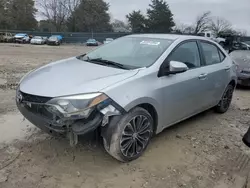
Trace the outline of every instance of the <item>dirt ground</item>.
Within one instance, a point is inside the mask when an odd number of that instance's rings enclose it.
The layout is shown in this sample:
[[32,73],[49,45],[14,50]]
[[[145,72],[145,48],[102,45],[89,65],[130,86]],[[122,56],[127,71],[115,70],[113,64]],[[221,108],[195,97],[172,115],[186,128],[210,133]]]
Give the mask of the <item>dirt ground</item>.
[[250,124],[250,89],[244,88],[239,88],[235,91],[233,103],[229,111],[225,114],[215,114],[212,110],[208,111],[172,127],[164,131],[153,139],[144,155],[139,159],[128,164],[120,163],[109,156],[98,142],[90,136],[81,139],[81,143],[77,147],[71,148],[67,140],[60,138],[54,138],[38,130],[20,115],[15,106],[15,87],[22,76],[30,70],[53,61],[81,54],[91,49],[81,46],[62,46],[58,47],[4,44],[0,44],[0,121],[1,125],[0,136],[0,188],[119,188],[176,188],[180,187],[191,188],[246,188],[250,161],[250,149],[244,146],[241,140],[244,133]]

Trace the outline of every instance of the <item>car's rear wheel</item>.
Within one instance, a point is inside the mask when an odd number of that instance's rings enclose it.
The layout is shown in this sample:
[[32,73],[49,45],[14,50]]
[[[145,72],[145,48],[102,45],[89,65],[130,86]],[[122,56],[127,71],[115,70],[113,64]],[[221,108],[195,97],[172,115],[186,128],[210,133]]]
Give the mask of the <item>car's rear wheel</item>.
[[229,108],[231,104],[232,98],[233,98],[234,86],[231,84],[229,84],[226,89],[222,97],[222,98],[219,103],[215,108],[215,111],[219,113],[223,113],[227,112],[227,111]]
[[[122,162],[128,162],[136,159],[141,156],[147,147],[152,136],[153,130],[153,119],[149,113],[145,109],[138,107],[136,107],[128,113],[123,116],[119,121],[110,122],[108,129],[113,129],[111,136],[110,143],[108,144],[105,137],[103,138],[105,150],[112,156],[118,160]],[[117,125],[111,125],[115,123]]]

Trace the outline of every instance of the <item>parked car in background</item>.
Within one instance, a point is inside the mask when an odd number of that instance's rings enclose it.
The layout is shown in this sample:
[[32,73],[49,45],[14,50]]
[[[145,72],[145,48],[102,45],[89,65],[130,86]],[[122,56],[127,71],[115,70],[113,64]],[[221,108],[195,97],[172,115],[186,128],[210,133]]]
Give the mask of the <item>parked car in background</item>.
[[88,39],[86,43],[87,46],[98,46],[99,45],[97,40],[93,39]]
[[57,35],[53,35],[50,37],[49,38],[47,41],[47,44],[50,45],[60,45],[62,41],[62,36]]
[[111,38],[106,38],[104,42],[104,44],[107,44],[113,41],[115,39]]
[[46,45],[48,41],[48,37],[41,37],[44,39],[45,43]]
[[237,72],[238,82],[239,85],[248,86],[250,86],[250,51],[246,50],[236,50],[232,52],[231,51],[230,55],[235,63],[237,68]]
[[35,36],[31,39],[30,43],[33,44],[38,44],[42,45],[45,44],[45,39],[43,37],[39,36]]
[[250,41],[242,41],[245,43],[249,45],[250,45]]
[[225,42],[225,38],[219,37],[214,35],[212,31],[208,31],[199,33],[198,32],[198,36],[202,36],[208,38],[209,38],[214,41],[218,43],[223,47]]
[[27,120],[48,133],[63,135],[68,137],[72,145],[77,144],[79,134],[83,135],[91,131],[98,129],[103,140],[104,147],[109,154],[120,161],[127,162],[136,159],[141,156],[146,149],[153,135],[160,133],[166,128],[208,109],[213,108],[219,113],[225,113],[229,108],[237,80],[235,66],[231,58],[219,44],[203,37],[179,35],[157,34],[143,34],[126,36],[115,40],[108,45],[104,45],[86,54],[49,64],[31,72],[21,79],[18,85],[16,99],[18,108]]
[[11,33],[7,32],[0,32],[0,42],[13,42],[14,37],[13,36]]
[[249,44],[245,42],[241,42],[240,45],[241,43],[241,49],[244,50],[250,50],[250,45]]
[[28,34],[23,33],[19,33],[15,35],[14,38],[14,42],[19,43],[29,43],[30,42],[30,38]]

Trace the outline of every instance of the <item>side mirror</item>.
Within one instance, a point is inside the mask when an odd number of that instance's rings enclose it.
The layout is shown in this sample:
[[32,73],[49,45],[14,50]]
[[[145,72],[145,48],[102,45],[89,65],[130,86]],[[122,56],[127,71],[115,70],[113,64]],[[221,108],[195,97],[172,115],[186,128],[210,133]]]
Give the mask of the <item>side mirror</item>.
[[182,73],[188,70],[188,69],[187,65],[181,62],[177,61],[170,61],[167,67],[165,66],[161,67],[159,73],[158,72],[158,77],[165,76],[172,74],[175,74]]

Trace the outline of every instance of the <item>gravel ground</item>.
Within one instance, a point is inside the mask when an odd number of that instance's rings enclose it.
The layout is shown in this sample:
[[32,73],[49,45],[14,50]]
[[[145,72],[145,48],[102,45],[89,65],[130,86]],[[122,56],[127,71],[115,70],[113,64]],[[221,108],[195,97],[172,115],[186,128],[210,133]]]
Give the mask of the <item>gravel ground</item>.
[[54,138],[38,130],[21,116],[16,109],[14,100],[16,83],[27,72],[35,68],[53,61],[81,54],[92,49],[81,46],[63,46],[57,47],[4,44],[0,44],[0,120],[1,124],[0,139],[0,188],[7,188],[79,188],[152,188],[175,188],[179,187],[194,188],[228,188],[247,187],[247,178],[250,162],[250,149],[246,148],[240,140],[250,124],[250,89],[244,88],[238,88],[235,92],[232,106],[226,114],[216,114],[210,110],[172,127],[164,131],[153,139],[144,155],[139,159],[128,164],[119,163],[104,152],[102,146],[90,135],[81,139],[80,144],[73,148],[70,147],[68,141],[60,138]]

